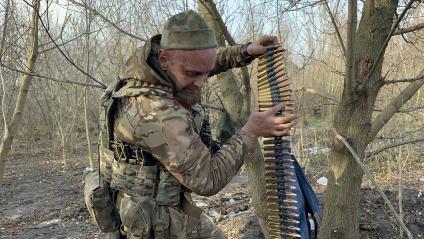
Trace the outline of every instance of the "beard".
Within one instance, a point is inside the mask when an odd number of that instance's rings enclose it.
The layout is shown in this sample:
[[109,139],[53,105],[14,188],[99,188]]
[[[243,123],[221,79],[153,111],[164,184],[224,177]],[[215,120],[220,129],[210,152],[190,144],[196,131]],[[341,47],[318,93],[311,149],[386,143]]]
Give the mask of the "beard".
[[191,106],[197,103],[200,103],[201,101],[201,90],[196,90],[184,88],[176,92],[177,97],[184,101]]

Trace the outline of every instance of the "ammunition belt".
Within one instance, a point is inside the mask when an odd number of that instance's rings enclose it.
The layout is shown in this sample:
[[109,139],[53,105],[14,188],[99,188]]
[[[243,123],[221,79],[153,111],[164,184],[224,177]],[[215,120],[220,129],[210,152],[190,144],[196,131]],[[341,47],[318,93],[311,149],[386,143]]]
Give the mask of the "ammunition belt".
[[[268,213],[268,218],[269,238],[275,239],[286,238],[300,238],[300,227],[298,202],[296,200],[296,194],[292,191],[296,189],[296,175],[294,170],[290,136],[285,136],[281,137],[274,137],[264,138],[263,143],[263,147],[265,162],[266,202]],[[281,116],[294,113],[294,104],[292,98],[291,84],[287,76],[284,61],[284,49],[280,46],[269,46],[267,53],[259,57],[257,72],[258,72],[258,102],[260,111],[265,111],[283,102],[286,104],[282,111],[277,112],[276,116]]]

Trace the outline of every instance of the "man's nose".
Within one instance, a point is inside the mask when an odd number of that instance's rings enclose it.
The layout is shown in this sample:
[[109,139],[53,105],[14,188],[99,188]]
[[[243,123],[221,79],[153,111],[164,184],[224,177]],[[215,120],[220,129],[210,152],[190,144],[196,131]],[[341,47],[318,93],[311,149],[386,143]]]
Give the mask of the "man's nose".
[[194,85],[200,89],[200,87],[201,89],[203,85],[207,78],[207,76],[201,76],[203,77],[198,77],[193,83]]

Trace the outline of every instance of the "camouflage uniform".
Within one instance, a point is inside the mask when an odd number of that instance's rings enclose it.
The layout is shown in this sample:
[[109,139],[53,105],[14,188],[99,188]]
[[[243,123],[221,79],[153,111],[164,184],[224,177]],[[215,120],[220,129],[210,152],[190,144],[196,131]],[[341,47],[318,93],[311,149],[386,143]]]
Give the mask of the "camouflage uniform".
[[[199,136],[203,120],[203,108],[199,105],[185,106],[174,99],[175,86],[173,82],[161,68],[157,59],[161,36],[157,35],[150,40],[129,59],[124,67],[120,77],[122,83],[112,95],[116,102],[114,113],[114,134],[118,144],[128,144],[142,157],[138,162],[120,162],[115,160],[112,166],[111,188],[119,190],[115,206],[119,211],[124,231],[129,238],[226,238],[221,230],[205,215],[191,203],[190,192],[206,196],[215,194],[225,186],[240,168],[243,163],[244,156],[251,148],[242,132],[236,132],[222,147],[219,151],[212,155]],[[235,67],[239,67],[251,63],[243,55],[242,46],[234,46],[226,48],[218,48],[216,64],[211,76]],[[142,161],[152,161],[147,156],[154,158],[155,163],[147,163]]]

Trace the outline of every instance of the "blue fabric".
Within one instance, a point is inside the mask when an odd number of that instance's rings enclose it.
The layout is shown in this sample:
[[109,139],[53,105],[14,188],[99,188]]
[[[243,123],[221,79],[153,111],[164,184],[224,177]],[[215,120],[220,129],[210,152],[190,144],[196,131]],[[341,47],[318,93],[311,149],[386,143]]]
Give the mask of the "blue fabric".
[[[287,186],[292,186],[296,189],[288,190],[297,195],[293,198],[289,198],[298,201],[295,205],[291,204],[292,206],[296,206],[298,210],[288,210],[288,212],[297,214],[300,216],[296,219],[300,221],[300,224],[296,224],[292,225],[300,228],[299,234],[300,234],[302,239],[310,239],[310,225],[308,217],[308,213],[311,213],[313,215],[319,211],[319,203],[312,188],[309,184],[300,166],[295,157],[290,154],[290,142],[280,138],[275,138],[281,141],[276,143],[276,145],[280,145],[274,151],[275,153],[280,155],[274,157],[281,160],[281,162],[275,163],[278,166],[290,166],[294,167],[294,170],[287,169],[281,170],[276,170],[277,173],[289,173],[291,172],[295,174],[292,176],[284,175],[286,176],[279,176],[276,178],[285,179],[293,179],[293,182],[283,184]],[[289,162],[284,162],[284,159],[292,159],[295,161],[293,163]],[[288,230],[283,230],[289,234],[294,231]]]
[[[300,226],[302,234],[302,239],[309,239],[309,223],[307,215],[309,213],[315,217],[321,214],[320,210],[319,201],[304,173],[296,158],[293,156],[294,161],[293,166],[295,167],[295,171],[299,188],[298,192],[298,196],[299,206],[301,208],[300,217]],[[315,222],[315,231],[317,231],[319,226]],[[311,237],[315,239],[315,236]]]
[[309,239],[309,232],[308,219],[307,212],[306,207],[307,209],[306,201],[304,197],[304,193],[302,191],[302,187],[300,186],[300,182],[298,179],[296,180],[297,176],[296,167],[294,164],[295,168],[296,175],[292,176],[286,176],[286,178],[288,178],[295,179],[296,181],[292,183],[289,183],[290,186],[293,186],[297,188],[293,190],[290,190],[297,195],[297,196],[293,198],[297,201],[296,207],[299,209],[295,211],[291,211],[294,213],[299,214],[299,218],[300,224],[296,225],[300,228],[300,234],[302,239]]

